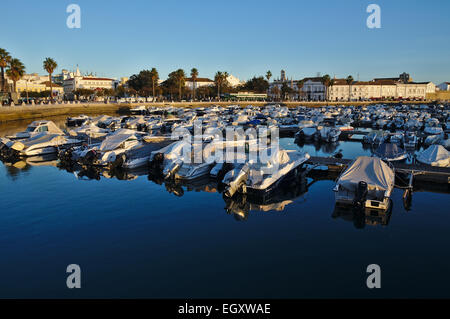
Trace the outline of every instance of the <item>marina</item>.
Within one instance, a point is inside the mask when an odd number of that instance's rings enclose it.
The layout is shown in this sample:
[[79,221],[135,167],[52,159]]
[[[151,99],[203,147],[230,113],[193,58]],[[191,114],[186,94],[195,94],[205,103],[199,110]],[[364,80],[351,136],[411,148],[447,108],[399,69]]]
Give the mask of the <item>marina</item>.
[[[331,278],[342,276],[346,282],[346,288],[339,287],[341,297],[369,296],[367,290],[346,270],[350,262],[359,267],[375,255],[379,262],[389,266],[384,276],[396,276],[398,284],[379,296],[448,296],[445,287],[424,292],[438,278],[434,274],[438,253],[449,244],[446,227],[450,222],[444,208],[448,201],[450,169],[445,135],[430,146],[425,145],[424,124],[413,131],[382,129],[358,123],[357,119],[366,116],[374,122],[381,112],[392,112],[391,121],[405,112],[415,118],[437,118],[445,130],[448,116],[448,106],[430,106],[428,112],[414,112],[415,106],[389,105],[309,108],[301,106],[289,108],[274,104],[262,106],[214,106],[190,109],[171,107],[146,108],[144,114],[97,115],[62,117],[47,121],[43,119],[0,128],[1,146],[0,180],[4,189],[0,204],[9,209],[0,218],[0,242],[10,242],[6,252],[10,257],[8,263],[1,262],[10,277],[2,279],[16,298],[29,296],[38,288],[43,297],[69,296],[45,265],[53,263],[53,254],[59,254],[62,264],[75,256],[66,250],[77,251],[75,259],[89,269],[95,268],[96,278],[90,280],[95,286],[83,293],[84,297],[128,296],[157,297],[179,297],[185,295],[204,297],[254,296],[255,287],[259,287],[258,297],[280,297],[274,291],[283,288],[284,296],[332,297],[334,293],[328,289]],[[392,168],[393,178],[385,198],[375,205],[370,186],[378,181],[365,179],[368,188],[360,188],[360,177],[350,179],[355,191],[342,206],[333,191],[344,173],[356,160],[363,158],[384,163],[378,156],[380,146],[394,144],[407,153],[405,159],[380,164]],[[27,288],[14,284],[19,276],[23,278],[25,256],[14,255],[13,250],[29,251],[31,255],[39,254],[41,277]],[[253,147],[265,138],[280,146],[268,159],[277,165],[274,171],[268,164],[248,161]],[[277,128],[289,124],[289,130],[279,130],[279,135],[246,135],[243,140],[218,139],[226,136],[227,129]],[[400,260],[418,252],[428,260],[408,259],[415,266],[399,277],[397,269],[404,267]],[[310,277],[327,258],[334,258],[334,271],[320,266],[322,276],[311,282]],[[29,156],[23,150],[36,138],[43,147],[41,154]],[[418,141],[408,148],[404,139],[391,139],[400,132],[413,132]],[[209,155],[222,151],[226,154],[227,147],[235,152],[234,160],[221,162]],[[411,276],[416,277],[425,270],[430,272],[427,277],[419,280],[419,289],[412,289],[406,284]],[[119,257],[124,254],[131,258],[134,270],[123,272],[130,265]],[[108,284],[109,274],[114,274],[120,290]],[[313,134],[307,138],[296,133],[311,127]],[[440,259],[440,267],[450,267],[450,258]],[[268,276],[268,269],[284,269],[283,273]],[[328,132],[341,131],[336,140],[328,139]],[[195,131],[201,135],[193,135],[192,144],[182,139]],[[205,161],[187,161],[199,155]],[[369,141],[362,138],[372,134],[374,138]],[[268,235],[272,241],[260,244]],[[245,276],[239,274],[242,269],[249,270]],[[46,281],[46,289],[42,289],[41,281]],[[265,277],[265,285],[257,284]],[[191,286],[192,279],[200,284]],[[323,245],[323,240],[334,244]]]

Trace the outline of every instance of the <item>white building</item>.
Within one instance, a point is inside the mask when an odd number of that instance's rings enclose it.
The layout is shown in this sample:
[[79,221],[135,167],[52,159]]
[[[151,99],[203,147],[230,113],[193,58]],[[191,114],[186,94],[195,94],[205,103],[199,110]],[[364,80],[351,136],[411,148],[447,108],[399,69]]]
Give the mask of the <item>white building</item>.
[[229,75],[227,78],[227,80],[228,84],[232,87],[237,87],[237,86],[245,84],[245,81],[242,81],[236,77],[232,75]]
[[328,99],[332,101],[346,101],[350,100],[354,101],[369,100],[375,100],[394,99],[398,100],[403,99],[425,99],[427,93],[434,93],[437,87],[431,82],[406,82],[388,79],[377,79],[365,82],[361,81],[355,81],[348,85],[345,79],[335,79],[333,85],[328,88]]
[[[214,81],[210,79],[206,78],[197,78],[195,82],[195,87],[196,89],[200,87],[208,86],[212,86],[214,85]],[[194,86],[194,82],[192,78],[186,78],[185,81],[185,86],[191,90],[192,90]]]
[[310,78],[304,78],[303,80],[303,84],[302,93],[304,97],[306,100],[315,101],[321,101],[325,100],[325,86],[322,81],[322,77],[312,77]]
[[99,89],[114,89],[116,84],[115,79],[95,77],[90,75],[88,76],[82,76],[77,66],[77,69],[73,76],[63,81],[64,93],[71,93],[77,89],[88,89],[92,90]]
[[[50,90],[50,83],[48,75],[38,75],[36,72],[31,74],[24,74],[22,78],[16,82],[16,88],[18,93],[25,92],[41,92]],[[63,95],[63,88],[59,85],[55,83],[52,83],[53,96]],[[5,75],[6,80],[11,87],[11,90],[13,90],[13,81],[11,80]]]
[[450,82],[444,82],[440,84],[436,87],[439,88],[440,91],[450,91]]

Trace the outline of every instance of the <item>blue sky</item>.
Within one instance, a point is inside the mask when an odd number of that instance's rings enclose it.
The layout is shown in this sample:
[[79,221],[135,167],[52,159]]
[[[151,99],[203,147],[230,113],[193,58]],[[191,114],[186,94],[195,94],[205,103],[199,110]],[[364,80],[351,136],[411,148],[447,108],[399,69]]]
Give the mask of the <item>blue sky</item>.
[[[355,79],[368,80],[375,77],[396,76],[404,71],[410,73],[414,80],[439,82],[450,81],[450,0],[388,0],[384,1],[336,0],[307,1],[299,0],[242,0],[238,1],[194,0],[190,1],[172,0],[157,1],[75,0],[20,1],[2,0],[0,26],[0,46],[23,61],[29,72],[45,73],[42,69],[42,60],[49,55],[58,62],[59,68],[74,69],[78,63],[80,70],[96,72],[98,76],[122,77],[156,66],[164,79],[170,71],[181,68],[188,72],[192,67],[198,67],[201,77],[212,77],[217,70],[227,71],[243,79],[263,74],[269,69],[276,77],[283,68],[289,77],[297,78],[315,75],[319,72],[342,77],[352,74]],[[74,2],[81,6],[81,29],[66,28],[66,6]],[[381,29],[368,29],[366,8],[371,2],[381,6]]]

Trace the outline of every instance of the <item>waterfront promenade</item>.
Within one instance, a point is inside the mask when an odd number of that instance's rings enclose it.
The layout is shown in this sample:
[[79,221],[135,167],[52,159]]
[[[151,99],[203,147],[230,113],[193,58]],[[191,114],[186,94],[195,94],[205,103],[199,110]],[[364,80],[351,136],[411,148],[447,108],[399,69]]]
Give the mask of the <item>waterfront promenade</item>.
[[[141,103],[110,103],[106,104],[101,102],[93,102],[74,104],[66,104],[32,105],[22,106],[0,107],[0,123],[22,120],[29,120],[47,118],[58,116],[71,116],[85,114],[124,114],[128,113],[129,109],[140,105],[144,105],[152,107],[207,107],[213,105],[239,105],[243,107],[248,105],[261,106],[271,103],[279,103],[291,107],[296,107],[300,105],[311,107],[317,107],[329,105],[364,105],[384,103],[384,104],[397,103],[392,101],[362,102],[307,102],[299,101],[273,102],[235,101],[219,102],[214,101],[210,102],[173,102]],[[422,101],[403,101],[400,103],[409,104],[422,104],[428,102]]]

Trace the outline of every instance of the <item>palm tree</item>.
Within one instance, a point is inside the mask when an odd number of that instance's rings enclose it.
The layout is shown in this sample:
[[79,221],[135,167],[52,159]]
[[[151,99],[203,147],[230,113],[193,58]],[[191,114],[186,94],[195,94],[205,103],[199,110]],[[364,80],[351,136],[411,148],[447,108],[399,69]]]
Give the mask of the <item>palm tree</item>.
[[14,85],[13,86],[14,92],[17,92],[16,83],[16,82],[20,80],[25,73],[25,67],[22,62],[18,59],[14,58],[12,58],[9,63],[8,68],[6,71],[6,73],[11,80],[12,80]]
[[157,72],[156,68],[152,68],[150,72],[150,74],[152,82],[152,88],[153,102],[155,102],[155,83],[158,81],[159,77],[158,70]]
[[56,62],[56,61],[51,58],[47,57],[44,61],[43,63],[43,67],[45,71],[47,71],[49,75],[50,89],[50,99],[53,104],[53,99],[52,80],[52,74],[57,67],[58,66]]
[[351,99],[351,84],[352,84],[354,80],[352,76],[350,75],[346,78],[346,82],[348,86],[349,84],[349,102]]
[[272,74],[270,70],[268,72],[267,70],[266,77],[268,82],[270,82],[270,78],[272,77]]
[[195,100],[196,80],[197,82],[198,74],[198,70],[196,68],[192,68],[191,71],[190,75],[191,75],[192,80],[193,84],[193,100]]
[[11,60],[11,57],[9,53],[4,49],[0,48],[0,62],[1,76],[1,80],[0,91],[2,92],[6,92],[6,83],[4,73],[5,68],[7,67]]
[[304,85],[304,80],[299,80],[298,82],[297,80],[297,85],[299,98],[300,100],[300,96],[302,92],[302,89]]
[[217,96],[220,101],[220,92],[223,84],[224,85],[227,81],[227,79],[229,75],[228,72],[224,72],[218,71],[215,76],[214,82],[216,83],[217,87]]
[[325,100],[328,100],[328,88],[330,85],[331,78],[329,78],[331,77],[327,74],[322,77],[322,83],[324,84],[325,88]]
[[271,92],[274,96],[275,94],[275,96],[277,100],[279,98],[280,90],[278,86],[279,85],[274,85],[272,89],[271,88]]
[[179,91],[179,99],[181,102],[182,98],[182,89],[185,84],[185,80],[186,76],[184,70],[180,69],[179,68],[176,72],[175,70],[175,78],[178,85]]

